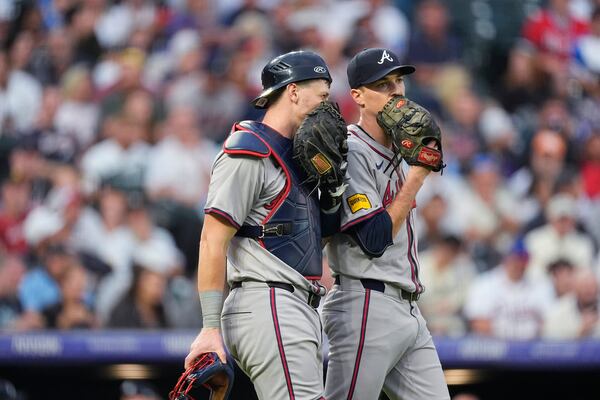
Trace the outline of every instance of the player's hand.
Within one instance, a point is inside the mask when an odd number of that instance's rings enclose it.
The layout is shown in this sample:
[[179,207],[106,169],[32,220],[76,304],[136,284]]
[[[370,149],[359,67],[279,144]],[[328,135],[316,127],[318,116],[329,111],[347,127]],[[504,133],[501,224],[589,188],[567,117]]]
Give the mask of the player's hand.
[[185,359],[185,363],[184,365],[185,369],[189,368],[200,355],[211,352],[215,352],[223,363],[227,363],[226,355],[220,328],[203,328],[191,345],[189,353]]

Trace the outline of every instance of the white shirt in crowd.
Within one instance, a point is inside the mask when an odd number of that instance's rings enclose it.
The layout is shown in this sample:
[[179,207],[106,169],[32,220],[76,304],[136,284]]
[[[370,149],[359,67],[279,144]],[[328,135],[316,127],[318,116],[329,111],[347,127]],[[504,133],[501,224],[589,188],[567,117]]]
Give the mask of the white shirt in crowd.
[[13,70],[9,75],[6,90],[0,90],[0,135],[3,134],[2,130],[9,119],[13,128],[19,131],[25,131],[33,128],[40,109],[42,98],[42,88],[39,82],[29,74],[18,70]]
[[54,125],[60,133],[71,135],[76,138],[80,148],[85,149],[94,142],[98,126],[99,112],[98,105],[91,103],[86,103],[70,101],[65,101],[58,109],[54,118]]
[[201,207],[206,197],[212,164],[218,152],[218,147],[214,142],[204,139],[193,147],[187,146],[175,138],[171,137],[166,137],[157,144],[149,155],[145,181],[145,187],[148,193],[155,193],[166,190],[177,193],[178,197],[186,199],[186,203]]
[[150,147],[147,143],[140,141],[132,144],[127,148],[123,148],[118,142],[113,139],[107,139],[89,148],[82,158],[81,163],[86,190],[95,190],[102,179],[117,174],[134,174],[143,172],[145,168]]
[[561,237],[551,225],[547,224],[528,233],[525,237],[525,244],[530,256],[529,266],[527,273],[532,279],[540,279],[547,275],[547,266],[552,262],[560,258],[567,259],[576,266],[582,268],[592,268],[594,251],[591,239],[587,236],[573,231]]
[[[578,339],[583,326],[583,321],[582,314],[579,309],[577,303],[577,298],[575,294],[570,294],[564,296],[558,300],[548,312],[543,331],[543,337],[550,339]],[[588,336],[600,338],[600,321],[598,321]]]
[[493,336],[505,339],[532,339],[538,337],[541,333],[544,318],[547,307],[552,304],[552,298],[549,298],[548,293],[543,284],[526,278],[516,282],[509,280],[503,266],[497,266],[492,270],[484,273],[475,279],[471,287],[465,303],[464,313],[468,320],[479,319],[486,319],[491,320]]

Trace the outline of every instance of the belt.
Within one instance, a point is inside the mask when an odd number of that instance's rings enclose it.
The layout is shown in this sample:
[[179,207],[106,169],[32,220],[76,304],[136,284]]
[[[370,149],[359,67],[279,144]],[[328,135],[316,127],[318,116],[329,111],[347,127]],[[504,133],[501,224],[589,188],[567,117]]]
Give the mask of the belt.
[[[363,287],[363,288],[385,293],[386,283],[382,281],[372,279],[362,278],[364,279],[359,279]],[[399,291],[402,298],[408,301],[416,301],[420,298],[420,293],[412,292],[407,291],[401,288],[396,288],[397,291]],[[335,284],[340,285],[341,281],[340,277],[338,274],[335,278]]]
[[[295,293],[296,289],[293,285],[287,283],[270,281],[269,282],[258,282],[265,284],[271,288],[277,288],[285,290],[291,293]],[[321,295],[315,293],[302,291],[299,290],[298,292],[305,292],[308,296],[305,300],[304,296],[303,298],[306,302],[315,309],[319,307],[321,298]],[[243,282],[257,282],[259,281],[255,281],[248,280],[246,281],[236,281],[231,284],[231,289],[241,288],[243,286]]]

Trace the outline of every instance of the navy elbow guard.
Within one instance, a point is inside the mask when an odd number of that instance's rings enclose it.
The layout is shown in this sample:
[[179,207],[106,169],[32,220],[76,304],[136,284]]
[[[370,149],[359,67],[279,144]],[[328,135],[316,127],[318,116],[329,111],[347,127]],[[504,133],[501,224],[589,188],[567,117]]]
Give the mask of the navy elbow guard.
[[354,238],[365,254],[371,257],[377,258],[382,256],[387,248],[393,244],[392,231],[392,221],[389,213],[385,210],[352,227],[349,232]]

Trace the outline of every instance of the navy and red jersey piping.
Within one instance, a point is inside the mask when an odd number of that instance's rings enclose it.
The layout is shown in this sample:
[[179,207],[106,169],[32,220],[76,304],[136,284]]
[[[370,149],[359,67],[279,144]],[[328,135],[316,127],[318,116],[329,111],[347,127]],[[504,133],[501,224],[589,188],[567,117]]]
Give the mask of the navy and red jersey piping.
[[226,219],[234,228],[239,229],[240,229],[241,225],[236,222],[232,216],[228,213],[227,212],[215,207],[212,207],[204,209],[204,213],[207,214],[215,214],[220,216]]

